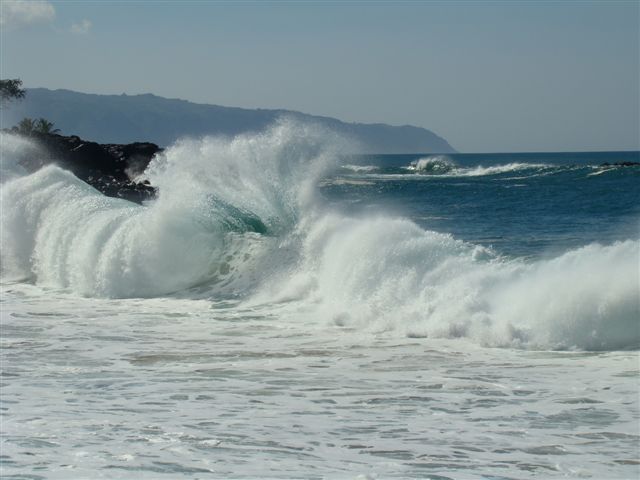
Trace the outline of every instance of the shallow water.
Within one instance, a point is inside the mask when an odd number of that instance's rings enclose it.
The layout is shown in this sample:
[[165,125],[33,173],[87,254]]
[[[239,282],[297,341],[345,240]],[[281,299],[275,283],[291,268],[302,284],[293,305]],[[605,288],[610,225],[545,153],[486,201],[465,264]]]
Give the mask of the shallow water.
[[638,476],[639,413],[637,352],[557,352],[483,348],[463,340],[416,339],[387,334],[363,333],[335,326],[311,324],[305,318],[200,301],[167,299],[117,300],[83,299],[26,285],[4,285],[2,292],[3,478],[354,478],[360,475],[382,478],[617,478],[634,478]]

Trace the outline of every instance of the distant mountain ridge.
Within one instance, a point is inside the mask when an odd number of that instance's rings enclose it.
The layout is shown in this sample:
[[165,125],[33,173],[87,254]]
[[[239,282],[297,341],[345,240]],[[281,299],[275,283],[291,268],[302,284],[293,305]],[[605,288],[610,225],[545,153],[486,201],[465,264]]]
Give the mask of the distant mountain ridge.
[[181,137],[211,134],[236,135],[240,133],[260,131],[284,115],[303,121],[315,122],[356,140],[365,149],[360,153],[455,153],[447,141],[427,129],[413,126],[392,126],[384,124],[347,123],[334,118],[318,116],[286,110],[249,109],[194,103],[184,100],[163,98],[152,94],[130,95],[111,95],[89,94],[65,90],[52,90],[44,88],[29,88],[24,99],[12,103],[2,111],[2,128],[14,126],[24,117],[37,118],[43,117],[52,122],[66,135],[73,134],[99,143],[130,143],[140,141],[153,142],[166,147]]

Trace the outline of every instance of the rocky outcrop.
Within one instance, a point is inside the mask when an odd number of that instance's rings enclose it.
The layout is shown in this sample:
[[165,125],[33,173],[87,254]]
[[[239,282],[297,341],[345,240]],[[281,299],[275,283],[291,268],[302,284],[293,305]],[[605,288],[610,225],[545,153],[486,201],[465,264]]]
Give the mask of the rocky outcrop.
[[640,162],[626,161],[622,162],[610,163],[604,163],[599,166],[602,167],[615,167],[619,166],[626,167],[635,167],[640,166]]
[[75,174],[79,178],[92,186],[107,196],[123,198],[138,203],[155,197],[156,190],[146,181],[136,183],[135,178],[143,172],[155,154],[163,150],[153,143],[109,144],[100,144],[84,140],[76,136],[65,136],[54,134],[33,133],[28,137],[43,149],[44,154],[36,158],[24,159],[23,166],[30,171],[34,171],[48,163],[56,163]]

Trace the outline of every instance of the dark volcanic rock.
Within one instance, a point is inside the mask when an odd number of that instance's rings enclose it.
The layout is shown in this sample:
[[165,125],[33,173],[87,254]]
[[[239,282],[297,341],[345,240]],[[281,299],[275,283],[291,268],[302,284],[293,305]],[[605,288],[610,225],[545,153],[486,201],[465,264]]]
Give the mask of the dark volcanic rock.
[[640,166],[640,162],[626,161],[622,162],[610,163],[604,163],[599,166],[602,167],[609,167],[614,166],[631,167]]
[[134,178],[143,172],[155,154],[163,150],[153,143],[135,143],[123,145],[117,144],[100,144],[84,140],[76,136],[65,136],[54,134],[33,133],[30,138],[43,148],[47,156],[38,160],[26,159],[23,165],[30,171],[34,171],[48,163],[56,163],[75,174],[79,178],[92,186],[107,196],[117,197],[140,203],[155,196],[156,190],[147,182],[134,182]]

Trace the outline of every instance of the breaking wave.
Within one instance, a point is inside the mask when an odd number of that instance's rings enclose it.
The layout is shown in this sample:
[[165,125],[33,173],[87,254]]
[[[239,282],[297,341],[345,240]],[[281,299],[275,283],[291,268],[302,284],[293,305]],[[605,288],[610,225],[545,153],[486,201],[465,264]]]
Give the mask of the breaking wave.
[[72,290],[86,296],[129,297],[164,295],[204,283],[210,283],[214,292],[226,293],[245,292],[251,282],[260,281],[256,271],[263,271],[274,255],[268,255],[295,226],[301,211],[312,209],[316,178],[336,156],[331,149],[339,148],[340,140],[314,127],[283,123],[260,135],[180,141],[153,160],[144,175],[160,190],[155,202],[141,206],[119,199],[106,197],[68,172],[51,164],[33,174],[19,177],[8,176],[2,186],[1,257],[2,276],[6,279],[31,279],[40,284]]
[[410,165],[406,169],[417,173],[424,174],[439,175],[449,173],[455,169],[455,164],[449,157],[442,155],[438,155],[436,156],[431,156],[412,161]]
[[497,175],[528,170],[533,170],[536,175],[549,169],[558,170],[559,167],[545,164],[525,163],[511,163],[486,167],[482,166],[466,167],[457,165],[450,157],[443,155],[436,155],[418,159],[413,161],[403,169],[422,175],[444,175],[458,177],[471,177]]
[[507,173],[518,172],[528,170],[534,170],[534,173],[538,174],[548,170],[552,170],[559,171],[564,170],[567,168],[543,164],[517,163],[511,163],[507,164],[485,167],[481,166],[473,167],[465,169],[461,169],[459,173],[462,176],[478,176],[497,175]]
[[487,249],[457,240],[451,236],[422,229],[407,219],[392,217],[351,217],[328,209],[316,195],[316,185],[327,169],[336,166],[346,141],[314,126],[283,121],[264,133],[227,138],[208,138],[180,141],[153,160],[144,175],[159,188],[159,198],[143,206],[104,196],[69,173],[51,164],[30,175],[21,172],[14,152],[32,147],[10,135],[3,137],[2,191],[1,246],[0,266],[3,280],[31,281],[46,286],[69,289],[85,296],[116,297],[163,296],[177,292],[204,291],[212,299],[232,297],[248,306],[280,305],[282,314],[305,315],[317,321],[355,329],[390,331],[417,337],[463,337],[484,345],[535,348],[608,350],[640,347],[640,313],[639,284],[640,242],[631,240],[606,246],[593,244],[544,261],[506,260]]
[[408,220],[397,218],[348,218],[338,215],[327,215],[310,227],[304,243],[304,261],[295,274],[268,294],[275,298],[278,292],[286,299],[303,292],[314,306],[314,314],[338,325],[379,331],[394,330],[414,337],[467,337],[484,345],[563,349],[575,347],[593,350],[636,348],[640,346],[640,314],[639,281],[640,241],[626,241],[607,246],[593,244],[564,254],[556,258],[529,263],[518,260],[505,260],[487,249],[457,240],[449,235],[423,230]]

